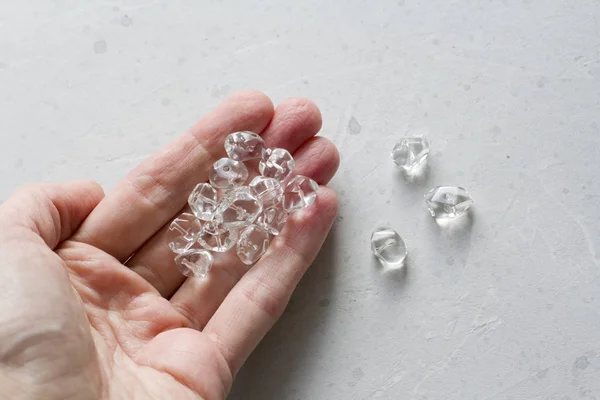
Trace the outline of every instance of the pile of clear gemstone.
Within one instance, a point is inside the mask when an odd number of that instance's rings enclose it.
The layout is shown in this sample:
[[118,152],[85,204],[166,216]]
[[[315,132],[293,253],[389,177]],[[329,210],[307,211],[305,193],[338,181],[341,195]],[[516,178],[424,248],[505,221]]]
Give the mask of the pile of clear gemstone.
[[[313,204],[316,198],[318,187],[317,183],[308,177],[294,174],[295,164],[294,159],[288,151],[278,148],[266,148],[263,139],[253,132],[244,131],[232,133],[226,138],[225,149],[228,157],[215,162],[209,172],[209,183],[199,183],[189,196],[188,201],[191,212],[182,213],[169,225],[170,241],[168,246],[176,254],[175,262],[185,276],[206,278],[214,262],[214,253],[226,252],[234,248],[241,261],[249,266],[256,263],[268,249],[272,236],[280,234],[290,213],[300,210]],[[260,159],[258,167],[260,173],[245,186],[251,173],[243,162]]]

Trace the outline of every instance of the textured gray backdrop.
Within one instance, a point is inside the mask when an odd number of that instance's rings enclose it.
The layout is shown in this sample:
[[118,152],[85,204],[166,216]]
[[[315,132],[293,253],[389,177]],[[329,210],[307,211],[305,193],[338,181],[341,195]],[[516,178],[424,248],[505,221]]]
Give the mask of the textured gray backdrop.
[[[110,189],[129,168],[170,140],[227,95],[241,88],[262,89],[277,102],[289,96],[309,96],[323,109],[323,133],[339,146],[343,163],[332,185],[340,193],[341,209],[333,231],[315,265],[302,282],[285,315],[247,363],[234,388],[231,399],[600,399],[600,159],[600,3],[596,0],[451,1],[445,0],[345,1],[261,1],[133,0],[125,1],[33,0],[0,2],[0,147],[1,200],[22,183],[93,177]],[[461,184],[471,191],[475,204],[471,225],[442,230],[431,220],[422,201],[423,192],[437,184]],[[424,182],[407,183],[395,172],[388,153],[398,137],[412,131],[428,132],[432,147],[430,174]],[[406,239],[410,254],[406,274],[382,272],[369,252],[369,233],[379,223],[390,223]]]

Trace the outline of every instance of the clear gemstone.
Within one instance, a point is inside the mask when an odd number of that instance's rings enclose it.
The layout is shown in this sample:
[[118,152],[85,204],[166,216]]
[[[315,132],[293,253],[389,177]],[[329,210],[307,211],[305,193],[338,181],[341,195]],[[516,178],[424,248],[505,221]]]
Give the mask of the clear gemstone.
[[215,219],[204,224],[198,238],[198,243],[205,249],[217,252],[224,252],[230,249],[235,245],[238,235],[236,230],[229,230],[218,221]]
[[415,171],[425,164],[428,156],[430,147],[428,141],[425,137],[411,137],[400,140],[394,147],[392,153],[392,159],[397,166],[403,168],[406,172],[410,173]]
[[274,205],[282,201],[283,189],[279,181],[273,178],[269,178],[262,176],[256,176],[249,185],[252,190],[264,208],[272,207]]
[[274,149],[267,149],[263,152],[261,160],[259,164],[259,170],[262,175],[266,177],[274,178],[280,181],[284,181],[292,172],[295,168],[295,162],[292,156],[287,150],[278,148]]
[[463,187],[449,186],[440,186],[433,189],[425,195],[425,202],[431,214],[434,218],[455,218],[466,213],[473,203],[472,199],[468,192]]
[[169,235],[170,239],[168,246],[174,253],[182,253],[191,247],[195,241],[201,229],[201,223],[192,213],[183,213],[173,220],[169,226]]
[[190,277],[206,278],[211,268],[214,261],[212,254],[209,251],[200,249],[191,249],[176,256],[175,261],[179,267],[180,270],[183,275]]
[[284,191],[283,208],[289,212],[307,207],[313,204],[316,198],[318,188],[318,184],[310,178],[299,175],[296,176],[289,182]]
[[222,189],[234,186],[238,186],[244,184],[248,178],[248,171],[245,165],[241,162],[233,160],[229,158],[222,158],[214,163],[209,173],[209,179],[212,186],[216,188]]
[[193,190],[188,199],[188,203],[195,216],[201,220],[210,221],[213,217],[217,202],[217,191],[209,183],[200,183]]
[[249,225],[253,223],[262,210],[262,206],[256,196],[254,195],[249,187],[238,187],[228,190],[218,204],[215,214],[215,218],[221,222],[225,228],[231,229]]
[[257,224],[263,227],[270,233],[273,235],[278,235],[284,227],[288,217],[288,213],[284,210],[281,203],[280,203],[272,207],[264,209],[257,219],[256,224]]
[[260,158],[265,147],[263,139],[255,133],[247,131],[243,131],[237,132],[228,135],[225,141],[225,149],[229,158],[238,161],[245,161],[253,159]]
[[241,232],[237,245],[237,254],[241,261],[248,265],[255,264],[266,251],[269,245],[269,234],[265,228],[255,225],[250,225]]
[[405,243],[396,231],[388,227],[383,227],[373,231],[371,238],[371,248],[373,253],[384,267],[397,268],[402,266],[407,255],[407,249]]

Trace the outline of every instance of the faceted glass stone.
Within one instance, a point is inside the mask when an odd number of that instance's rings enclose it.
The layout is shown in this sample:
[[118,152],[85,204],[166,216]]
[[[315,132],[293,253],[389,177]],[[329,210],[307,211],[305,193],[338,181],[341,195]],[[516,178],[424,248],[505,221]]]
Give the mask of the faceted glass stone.
[[404,138],[397,143],[394,147],[391,155],[394,162],[398,167],[402,168],[408,173],[416,171],[426,162],[430,149],[428,141],[425,137],[411,137],[407,138]]
[[269,208],[263,209],[263,211],[256,220],[256,224],[266,229],[270,234],[274,235],[278,235],[284,227],[288,217],[288,213],[284,210],[281,203]]
[[373,231],[371,238],[371,248],[373,253],[384,267],[397,268],[402,266],[407,255],[407,249],[405,243],[396,231],[388,227],[383,227]]
[[212,186],[216,188],[223,189],[244,184],[248,178],[248,171],[245,165],[241,162],[228,158],[221,158],[213,164],[209,173],[209,179]]
[[284,191],[283,207],[286,211],[290,212],[307,207],[313,204],[316,198],[318,188],[318,184],[310,178],[299,175],[296,176],[289,182]]
[[235,245],[238,235],[236,230],[230,230],[223,226],[220,222],[215,219],[206,223],[205,223],[198,237],[198,243],[205,249],[217,252],[225,252],[230,249]]
[[199,183],[191,193],[188,199],[188,203],[195,216],[201,220],[210,221],[213,217],[217,202],[217,191],[209,183]]
[[261,203],[264,209],[272,206],[282,201],[283,189],[279,181],[273,178],[269,178],[262,176],[256,176],[249,185],[253,192]]
[[247,131],[242,131],[240,132],[236,132],[228,135],[225,141],[225,149],[229,158],[238,161],[245,161],[260,158],[265,147],[263,139],[255,133]]
[[169,226],[169,235],[170,239],[168,246],[174,253],[182,253],[191,247],[195,241],[201,229],[201,223],[192,213],[183,213],[173,220]]
[[433,189],[425,195],[425,202],[431,214],[434,218],[455,218],[465,214],[474,202],[468,192],[463,187],[449,186],[441,186]]
[[262,210],[262,205],[249,187],[244,186],[231,189],[226,192],[218,204],[214,217],[220,221],[226,229],[234,229],[252,224]]
[[250,225],[241,232],[237,245],[237,254],[242,262],[248,265],[255,264],[266,251],[269,245],[269,234],[265,228],[255,225]]
[[280,181],[284,181],[292,172],[295,168],[295,161],[289,152],[284,149],[277,148],[275,149],[267,149],[263,152],[261,160],[259,164],[259,170],[262,175],[266,177],[274,178]]
[[200,249],[191,249],[176,256],[175,261],[183,275],[189,277],[206,278],[211,268],[214,261],[212,254],[209,251]]

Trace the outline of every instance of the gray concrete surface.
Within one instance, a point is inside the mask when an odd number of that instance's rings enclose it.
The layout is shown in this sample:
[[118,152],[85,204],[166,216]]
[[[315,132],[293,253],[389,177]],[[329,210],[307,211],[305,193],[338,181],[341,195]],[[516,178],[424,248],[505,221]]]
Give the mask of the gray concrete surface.
[[[286,314],[249,360],[229,396],[236,399],[600,399],[600,143],[600,2],[591,0],[458,1],[436,0],[352,1],[121,1],[32,0],[0,2],[0,169],[2,173],[0,199],[25,182],[94,178],[109,188],[138,161],[167,142],[224,97],[240,88],[261,88],[277,102],[289,96],[309,96],[321,106],[324,117],[323,133],[338,145],[344,160],[332,186],[340,193],[341,207],[335,227],[318,259],[298,289]],[[476,201],[470,226],[442,230],[430,218],[421,199],[424,191],[438,184],[464,184]],[[430,174],[424,182],[407,183],[395,171],[388,155],[397,137],[412,131],[427,131],[432,145]],[[406,240],[410,253],[406,274],[382,272],[368,250],[371,229],[383,221],[393,225]]]

